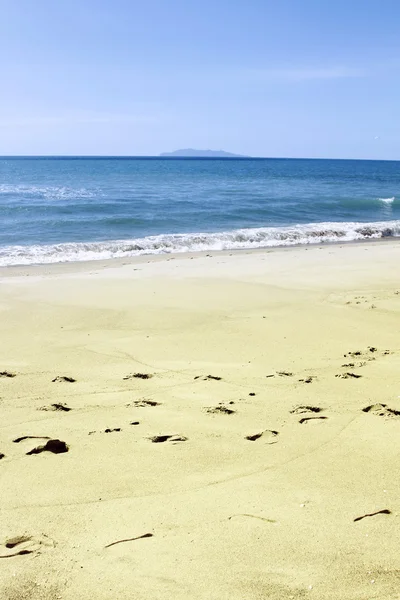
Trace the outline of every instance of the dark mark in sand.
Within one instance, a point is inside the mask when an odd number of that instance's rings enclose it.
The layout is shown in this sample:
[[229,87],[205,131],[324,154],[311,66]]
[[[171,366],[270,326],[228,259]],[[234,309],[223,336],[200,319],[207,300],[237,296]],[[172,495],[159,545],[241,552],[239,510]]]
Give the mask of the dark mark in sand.
[[316,417],[305,417],[299,420],[299,423],[302,424],[309,421],[316,420],[324,420],[328,418],[325,416],[318,416]]
[[[248,440],[251,441],[255,441],[263,437],[268,439],[273,440],[279,435],[279,432],[274,430],[264,430],[264,431],[253,434],[244,437]],[[267,443],[276,443],[273,441],[271,441]]]
[[141,539],[154,537],[152,536],[155,535],[151,533],[147,533],[136,537],[125,539],[119,540],[111,543],[105,546],[105,548],[108,548],[121,543],[129,542]]
[[14,378],[16,375],[17,374],[6,371],[3,371],[1,372],[0,373],[0,377],[10,378]]
[[27,439],[45,439],[49,440],[51,438],[48,436],[39,436],[25,435],[27,436],[22,436],[14,439],[13,442],[15,443],[19,443]]
[[292,414],[299,414],[311,412],[314,413],[318,413],[322,411],[323,409],[319,407],[308,405],[301,405],[294,408],[294,409],[289,412]]
[[149,373],[133,373],[135,374],[128,375],[123,378],[124,380],[128,380],[134,378],[146,380],[152,378],[153,376],[153,374]]
[[46,411],[61,411],[68,412],[72,409],[64,404],[65,403],[54,403],[49,406],[45,406],[40,408],[39,410]]
[[150,437],[151,442],[156,443],[163,443],[167,441],[176,442],[187,441],[188,438],[184,436],[175,434],[176,435],[158,435]]
[[39,552],[42,547],[54,547],[54,542],[46,536],[34,537],[26,535],[21,535],[7,540],[4,545],[7,550],[15,550],[15,552],[4,554],[0,554],[0,558],[9,558],[17,556],[27,555]]
[[373,513],[366,514],[356,518],[352,521],[357,522],[365,518],[375,516],[380,514],[384,514],[388,515],[392,514],[390,510],[388,509],[382,509],[384,510],[377,511]]
[[134,401],[133,404],[137,407],[143,407],[150,406],[152,407],[160,405],[160,403],[154,400],[146,399],[142,399],[140,400]]
[[207,413],[216,414],[228,414],[226,415],[234,414],[236,411],[225,406],[221,404],[215,407],[208,407],[205,409]]
[[347,373],[340,374],[336,374],[335,377],[340,378],[346,379],[353,378],[357,379],[362,377],[362,375],[357,374],[350,372],[345,372]]
[[73,378],[68,376],[57,376],[51,381],[54,382],[67,382],[71,383],[76,382],[76,379]]
[[257,519],[265,522],[272,523],[276,523],[276,520],[271,519],[255,515],[243,513],[239,514],[236,514],[229,517],[228,516],[228,520],[230,520],[237,517],[245,517]]
[[400,416],[400,411],[389,407],[385,404],[379,403],[372,405],[366,407],[361,410],[366,413],[371,413],[375,414],[379,416]]
[[26,453],[28,455],[38,454],[44,452],[50,452],[54,454],[66,453],[69,449],[68,445],[65,442],[58,439],[50,439],[45,445],[37,447]]

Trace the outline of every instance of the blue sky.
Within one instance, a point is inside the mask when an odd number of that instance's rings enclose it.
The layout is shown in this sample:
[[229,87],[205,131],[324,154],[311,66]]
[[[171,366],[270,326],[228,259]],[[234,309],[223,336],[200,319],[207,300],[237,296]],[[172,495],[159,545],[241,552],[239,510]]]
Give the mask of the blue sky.
[[0,58],[2,90],[0,96],[0,154],[94,154],[149,155],[184,147],[221,149],[257,156],[370,158],[400,159],[400,2],[396,0],[225,0],[145,0],[0,0]]

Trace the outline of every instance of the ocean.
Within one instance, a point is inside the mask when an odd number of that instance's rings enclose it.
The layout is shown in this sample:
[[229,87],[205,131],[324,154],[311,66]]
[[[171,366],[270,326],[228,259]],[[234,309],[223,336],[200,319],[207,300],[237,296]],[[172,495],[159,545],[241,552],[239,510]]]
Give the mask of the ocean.
[[103,259],[151,254],[225,250],[339,242],[400,236],[400,162],[380,161],[287,159],[216,159],[36,157],[2,157],[0,161],[0,266],[21,265]]

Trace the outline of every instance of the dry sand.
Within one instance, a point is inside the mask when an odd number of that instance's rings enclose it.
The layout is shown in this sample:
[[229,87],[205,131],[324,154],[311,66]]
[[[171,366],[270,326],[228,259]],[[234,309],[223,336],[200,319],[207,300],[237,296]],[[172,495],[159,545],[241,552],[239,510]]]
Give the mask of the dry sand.
[[[0,370],[16,377],[0,376],[0,537],[0,596],[2,600],[134,600],[356,599],[400,599],[399,511],[400,507],[400,381],[400,280],[400,245],[390,242],[215,255],[93,264],[2,270],[0,277]],[[67,443],[69,452],[28,454],[32,449],[44,447],[48,439],[12,441],[24,436],[45,436]],[[177,436],[154,444],[152,436]],[[76,382],[51,381],[58,376],[75,378]],[[136,373],[151,374],[151,378],[128,377]]]

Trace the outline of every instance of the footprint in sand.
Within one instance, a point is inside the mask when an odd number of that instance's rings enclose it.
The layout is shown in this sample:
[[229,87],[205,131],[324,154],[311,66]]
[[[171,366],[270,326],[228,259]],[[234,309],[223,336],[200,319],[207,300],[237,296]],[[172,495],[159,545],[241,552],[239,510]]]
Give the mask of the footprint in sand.
[[206,412],[212,414],[223,414],[230,415],[235,413],[236,411],[228,407],[221,403],[217,406],[204,408]]
[[302,424],[311,422],[319,420],[325,420],[329,418],[325,416],[312,416],[310,417],[305,417],[299,420],[299,423]]
[[[88,432],[88,435],[91,435],[99,433],[100,434],[107,433],[105,434],[110,433],[121,432],[123,428],[119,427],[114,427],[116,428],[107,428],[104,430],[98,432],[96,431],[92,431]],[[129,423],[129,424],[135,426],[139,425],[141,423],[138,421],[134,421]]]
[[17,374],[7,371],[4,371],[0,372],[0,377],[10,378],[14,378],[16,375]]
[[38,439],[47,440],[51,439],[47,436],[40,436],[26,435],[13,439],[14,444],[15,443],[19,443],[25,440],[30,439]]
[[68,412],[73,410],[64,403],[53,403],[52,405],[40,407],[39,410],[44,411],[59,411]]
[[[149,406],[153,407],[161,405],[160,404],[160,403],[154,400],[148,399],[142,398],[144,399],[137,400],[133,402],[133,405],[137,407],[145,407]],[[126,405],[129,406],[131,405]]]
[[299,414],[316,413],[320,413],[323,409],[320,407],[313,406],[309,405],[301,405],[294,408],[294,409],[289,412],[292,414]]
[[336,374],[335,376],[336,378],[349,379],[354,378],[352,379],[357,379],[362,377],[362,375],[351,372],[344,372],[346,373]]
[[368,406],[362,409],[364,413],[370,413],[378,416],[387,417],[400,417],[400,411],[389,407],[385,404],[378,403],[373,405]]
[[156,443],[175,442],[181,442],[186,441],[189,439],[187,437],[177,434],[173,434],[175,435],[159,435],[153,436],[149,438],[152,443]]
[[136,373],[125,376],[123,379],[125,380],[129,380],[134,378],[146,380],[152,378],[153,376],[153,374],[149,373]]
[[69,447],[65,442],[58,439],[49,439],[46,444],[34,448],[25,454],[30,455],[39,454],[43,452],[49,452],[55,454],[65,453],[69,451]]
[[0,558],[7,558],[31,554],[37,554],[44,550],[56,547],[54,541],[46,535],[37,536],[23,535],[9,538],[0,546]]
[[123,430],[119,427],[117,428],[106,428],[105,430],[98,432],[94,431],[90,431],[88,434],[88,435],[92,435],[98,433],[109,433],[120,432]]
[[72,383],[76,382],[76,379],[73,378],[68,376],[57,376],[51,381],[54,382],[65,382]]
[[251,441],[255,441],[261,439],[266,443],[269,444],[273,444],[278,442],[277,437],[279,434],[279,432],[274,430],[264,430],[264,431],[253,434],[244,437],[248,440]]
[[308,376],[305,378],[300,379],[297,381],[301,382],[306,383],[312,383],[314,379],[315,381],[315,376]]

